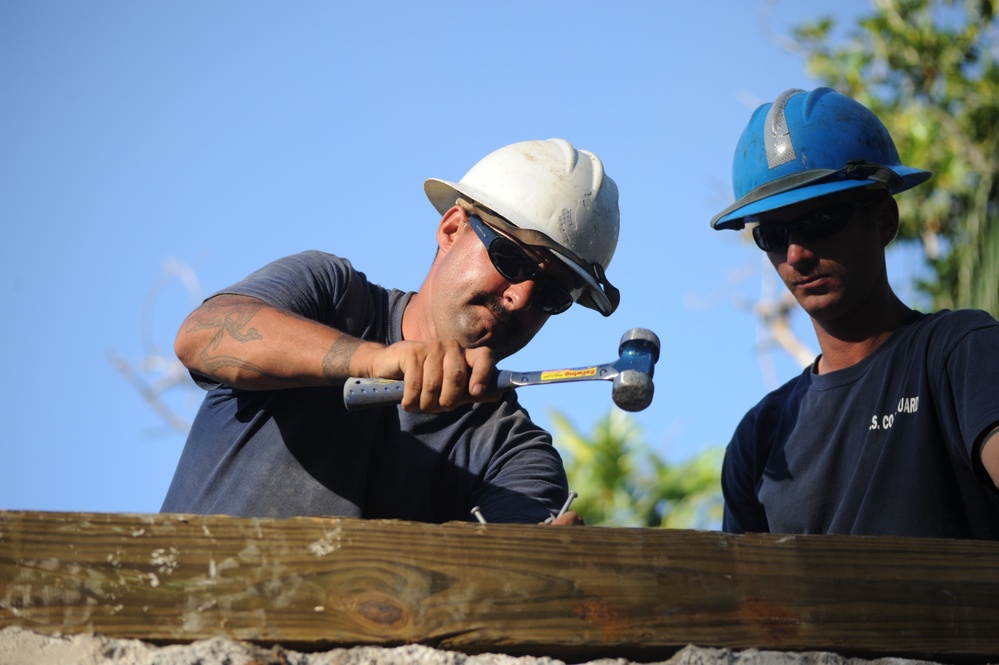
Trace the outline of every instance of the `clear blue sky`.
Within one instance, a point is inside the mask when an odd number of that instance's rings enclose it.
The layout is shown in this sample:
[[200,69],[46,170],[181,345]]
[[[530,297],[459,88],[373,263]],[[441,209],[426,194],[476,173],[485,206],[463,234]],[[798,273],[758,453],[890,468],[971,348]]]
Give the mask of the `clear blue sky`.
[[[654,405],[635,416],[648,442],[673,461],[725,443],[741,415],[764,393],[799,370],[781,353],[761,364],[759,330],[744,303],[759,298],[770,270],[760,252],[737,233],[710,231],[708,219],[731,201],[730,170],[734,146],[753,108],[790,87],[815,88],[801,58],[779,47],[791,26],[829,12],[848,21],[871,8],[867,0],[820,2],[738,0],[693,2],[506,1],[502,2],[10,1],[0,3],[0,219],[3,231],[0,291],[5,312],[0,338],[3,355],[0,509],[156,512],[185,442],[108,360],[112,352],[126,358],[147,381],[158,380],[163,367],[138,365],[151,350],[172,357],[172,335],[193,305],[180,279],[164,279],[177,266],[190,266],[204,296],[284,254],[315,247],[348,257],[377,284],[416,290],[432,260],[437,216],[421,187],[428,176],[456,180],[478,159],[502,145],[525,139],[561,137],[598,154],[619,186],[623,230],[608,276],[622,290],[622,306],[610,319],[580,307],[552,320],[528,348],[502,364],[517,371],[579,366],[612,360],[622,333],[635,325],[653,329],[663,341]],[[612,408],[608,384],[522,388],[521,400],[543,426],[558,409],[586,432]],[[202,395],[183,383],[164,397],[175,411],[190,419]]]

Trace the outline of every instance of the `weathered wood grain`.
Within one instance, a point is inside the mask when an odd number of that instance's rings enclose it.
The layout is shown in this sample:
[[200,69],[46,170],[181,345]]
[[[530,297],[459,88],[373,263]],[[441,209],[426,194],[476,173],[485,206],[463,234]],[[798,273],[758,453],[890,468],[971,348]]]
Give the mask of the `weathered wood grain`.
[[999,543],[920,539],[813,536],[732,535],[698,531],[525,526],[461,523],[438,525],[393,521],[304,518],[286,520],[240,519],[218,516],[0,512],[0,626],[17,625],[44,633],[94,632],[161,643],[220,636],[299,648],[419,643],[471,653],[496,652],[590,659],[601,656],[643,659],[666,657],[685,645],[794,650],[827,650],[846,654],[910,656],[941,660],[978,660],[999,656]]

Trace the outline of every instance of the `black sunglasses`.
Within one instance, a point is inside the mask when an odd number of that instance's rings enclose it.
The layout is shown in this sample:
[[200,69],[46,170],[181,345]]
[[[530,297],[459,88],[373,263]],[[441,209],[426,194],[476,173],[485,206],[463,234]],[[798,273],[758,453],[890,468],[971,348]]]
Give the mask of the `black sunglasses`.
[[571,293],[556,280],[543,274],[536,260],[531,258],[517,243],[495,231],[476,216],[470,216],[469,221],[476,234],[486,247],[490,260],[497,271],[509,282],[518,283],[529,280],[534,281],[536,286],[533,305],[546,314],[559,314],[570,308],[574,301]]
[[863,206],[879,200],[880,196],[856,202],[833,204],[805,214],[791,222],[767,221],[757,225],[751,230],[754,240],[759,248],[766,252],[779,252],[786,251],[790,243],[790,238],[792,231],[805,241],[812,241],[828,237],[840,232],[849,222],[856,211]]

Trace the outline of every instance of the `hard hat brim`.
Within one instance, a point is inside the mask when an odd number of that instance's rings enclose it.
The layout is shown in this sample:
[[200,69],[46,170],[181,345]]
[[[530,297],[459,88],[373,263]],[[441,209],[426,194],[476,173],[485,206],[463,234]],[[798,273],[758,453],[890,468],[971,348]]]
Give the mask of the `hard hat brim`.
[[[515,236],[517,228],[540,231],[533,222],[519,215],[517,211],[506,208],[501,202],[495,201],[488,194],[471,185],[432,178],[425,181],[424,188],[426,195],[437,211],[443,215],[455,204],[458,198],[464,198],[490,209],[514,226],[510,231]],[[584,282],[585,290],[577,301],[580,305],[597,311],[608,317],[617,307],[618,302],[612,301],[587,269],[560,253],[558,249],[551,249],[552,253],[566,266]]]
[[[745,218],[782,208],[812,199],[819,198],[851,189],[884,187],[884,185],[872,180],[862,179],[848,179],[824,182],[799,187],[774,194],[758,200],[752,200],[753,191],[746,195],[747,203],[742,206],[734,205],[732,209],[724,211],[711,221],[711,227],[718,230],[727,229],[741,230],[745,225]],[[924,182],[931,177],[931,172],[901,165],[895,165],[889,169],[901,178],[902,185],[890,188],[891,194],[897,194]]]
[[493,201],[489,195],[475,187],[470,185],[432,178],[425,181],[424,186],[425,193],[438,212],[443,215],[454,205],[459,197],[484,205],[517,226],[527,227],[527,220],[519,219],[516,210],[505,209],[501,202]]

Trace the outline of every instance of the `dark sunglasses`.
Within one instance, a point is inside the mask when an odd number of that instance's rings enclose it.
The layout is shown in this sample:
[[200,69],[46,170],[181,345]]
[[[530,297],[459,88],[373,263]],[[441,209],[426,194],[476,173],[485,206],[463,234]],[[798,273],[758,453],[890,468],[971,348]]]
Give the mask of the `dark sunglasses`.
[[833,204],[805,214],[792,222],[768,221],[759,224],[752,229],[753,238],[759,248],[766,252],[782,252],[787,250],[792,232],[805,241],[812,241],[832,236],[844,229],[858,209],[873,202],[880,200],[880,196],[857,202]]
[[546,314],[559,314],[567,310],[574,302],[572,294],[556,280],[546,275],[539,269],[537,260],[533,259],[514,241],[496,232],[476,216],[470,216],[469,221],[476,234],[486,247],[490,260],[497,271],[510,283],[518,283],[529,280],[534,281],[536,286],[533,305]]

